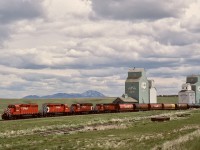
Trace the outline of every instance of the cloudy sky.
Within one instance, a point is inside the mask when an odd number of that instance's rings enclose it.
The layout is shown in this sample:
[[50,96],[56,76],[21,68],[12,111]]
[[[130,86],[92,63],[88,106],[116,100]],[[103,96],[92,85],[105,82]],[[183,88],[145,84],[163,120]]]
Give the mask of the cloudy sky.
[[121,96],[124,92],[124,85],[127,74],[128,68],[139,67],[145,68],[149,79],[154,79],[157,88],[158,94],[176,94],[181,88],[181,84],[184,83],[187,75],[196,74],[200,74],[200,0],[129,0],[23,0],[0,0],[0,97],[5,98],[18,98],[32,94],[40,95],[53,94],[59,92],[71,93],[78,92],[83,92],[87,90],[97,90],[108,96]]

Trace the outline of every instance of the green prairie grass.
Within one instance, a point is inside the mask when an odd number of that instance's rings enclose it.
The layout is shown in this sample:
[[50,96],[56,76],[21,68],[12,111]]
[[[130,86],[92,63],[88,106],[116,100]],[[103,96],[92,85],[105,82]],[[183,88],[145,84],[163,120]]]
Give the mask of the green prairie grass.
[[[199,134],[193,135],[192,132],[197,132],[200,128],[200,110],[188,110],[186,111],[152,111],[140,112],[124,113],[102,114],[89,115],[71,116],[61,117],[45,118],[21,120],[9,121],[4,121],[0,122],[0,149],[76,149],[92,149],[96,150],[111,149],[109,150],[115,149],[119,150],[124,149],[164,149],[177,149],[189,146],[189,143],[194,143],[193,149],[199,148]],[[171,120],[167,122],[151,122],[150,118],[153,116],[170,116]],[[190,113],[191,115],[187,117],[178,117],[176,116],[181,113]],[[184,141],[184,138],[181,142],[181,137],[186,137],[189,136],[189,140]],[[67,130],[72,130],[69,132],[62,132]],[[175,140],[180,139],[179,142]],[[167,143],[173,143],[171,145]]]

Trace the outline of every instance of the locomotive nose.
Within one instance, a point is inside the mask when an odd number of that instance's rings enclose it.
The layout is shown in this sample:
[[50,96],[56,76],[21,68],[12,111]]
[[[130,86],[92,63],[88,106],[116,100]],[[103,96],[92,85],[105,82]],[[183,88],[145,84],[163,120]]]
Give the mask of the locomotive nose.
[[4,120],[8,120],[10,118],[11,114],[10,109],[8,108],[6,109],[5,109],[2,115],[2,119]]
[[8,108],[4,110],[4,112],[6,115],[10,115],[10,109]]

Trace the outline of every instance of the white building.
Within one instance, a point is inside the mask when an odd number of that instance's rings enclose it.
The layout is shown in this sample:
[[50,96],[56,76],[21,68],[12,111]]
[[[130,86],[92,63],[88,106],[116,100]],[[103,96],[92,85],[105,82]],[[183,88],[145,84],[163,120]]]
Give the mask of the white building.
[[195,102],[195,93],[192,89],[192,87],[190,83],[186,83],[182,85],[182,89],[178,94],[179,99],[179,103],[185,103],[194,104]]

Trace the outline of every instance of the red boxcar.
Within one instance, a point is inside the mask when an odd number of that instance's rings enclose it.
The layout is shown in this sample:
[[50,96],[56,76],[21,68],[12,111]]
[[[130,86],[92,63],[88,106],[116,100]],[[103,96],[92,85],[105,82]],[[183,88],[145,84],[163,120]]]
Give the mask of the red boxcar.
[[117,104],[117,108],[119,112],[126,112],[135,111],[135,105],[133,104]]
[[163,108],[163,104],[156,103],[154,104],[150,104],[150,110],[162,110]]
[[91,103],[79,103],[77,104],[72,104],[71,107],[71,113],[76,114],[88,113],[92,113],[94,111],[93,108],[93,104]]
[[70,113],[70,109],[68,105],[67,104],[53,103],[44,103],[42,109],[43,109],[42,111],[44,116],[49,116],[62,115],[66,115]]
[[39,116],[38,107],[38,105],[36,104],[11,104],[13,105],[8,105],[7,109],[6,109],[2,115],[2,119],[16,119],[28,117],[35,117]]

